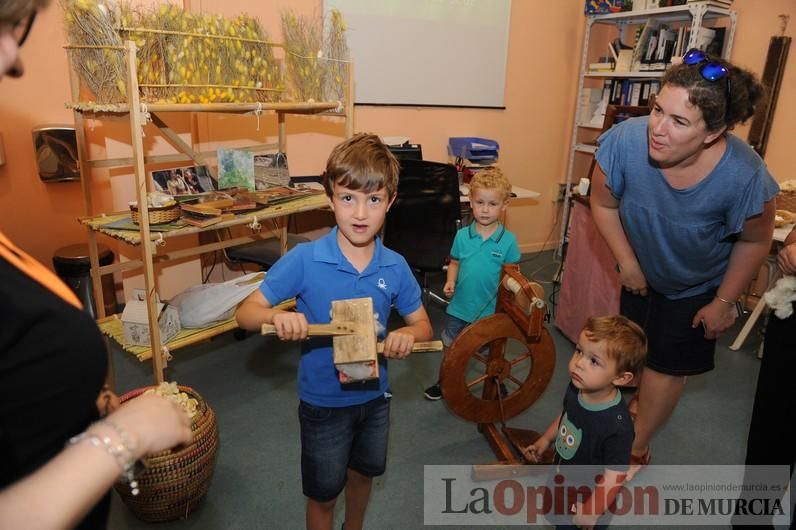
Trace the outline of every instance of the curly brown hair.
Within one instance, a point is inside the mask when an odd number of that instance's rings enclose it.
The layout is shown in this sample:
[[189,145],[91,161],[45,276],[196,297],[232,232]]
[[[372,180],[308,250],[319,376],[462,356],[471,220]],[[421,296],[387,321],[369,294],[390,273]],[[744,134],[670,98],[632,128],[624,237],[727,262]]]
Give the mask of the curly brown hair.
[[332,197],[334,185],[338,184],[353,190],[362,190],[368,193],[385,188],[390,199],[397,194],[399,167],[399,163],[387,146],[376,135],[368,133],[359,133],[339,144],[333,149],[327,161],[326,168],[322,180],[327,196]]
[[730,130],[736,125],[744,122],[754,115],[756,108],[765,96],[765,89],[752,72],[733,65],[719,58],[709,57],[708,60],[719,62],[727,68],[728,75],[714,82],[703,78],[700,72],[701,63],[693,65],[680,64],[671,66],[662,79],[661,87],[668,84],[685,88],[689,94],[689,102],[700,109],[708,131],[716,131],[724,127]]

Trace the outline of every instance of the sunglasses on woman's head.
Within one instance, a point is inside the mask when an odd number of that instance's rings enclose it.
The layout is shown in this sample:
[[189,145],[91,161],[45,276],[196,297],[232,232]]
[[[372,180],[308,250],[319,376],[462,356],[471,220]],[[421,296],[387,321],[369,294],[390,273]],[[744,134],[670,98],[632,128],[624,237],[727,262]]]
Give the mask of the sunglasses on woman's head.
[[704,51],[694,48],[689,50],[683,57],[683,63],[689,66],[700,65],[699,71],[703,78],[709,81],[714,82],[726,77],[729,72],[727,67],[719,62],[711,59]]
[[728,68],[724,64],[712,59],[706,52],[692,47],[683,57],[683,64],[690,66],[700,65],[699,70],[700,75],[707,81],[714,82],[724,79],[726,80],[726,98],[725,119],[729,110],[731,91],[730,77]]

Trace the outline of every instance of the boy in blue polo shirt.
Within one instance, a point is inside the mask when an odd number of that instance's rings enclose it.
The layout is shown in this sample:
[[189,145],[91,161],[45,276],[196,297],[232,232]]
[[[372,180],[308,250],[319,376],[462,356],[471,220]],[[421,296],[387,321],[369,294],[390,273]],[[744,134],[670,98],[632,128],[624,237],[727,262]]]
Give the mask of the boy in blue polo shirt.
[[[323,178],[324,187],[337,224],[330,234],[316,241],[296,246],[270,269],[261,287],[243,302],[235,317],[243,329],[259,330],[263,323],[273,323],[281,340],[305,340],[309,323],[329,323],[333,300],[370,297],[383,330],[393,305],[407,325],[389,333],[384,341],[384,357],[403,359],[411,352],[414,342],[431,339],[433,332],[427,313],[422,305],[420,288],[404,258],[383,246],[379,237],[386,213],[396,196],[399,167],[397,160],[376,135],[358,134],[335,147],[328,160]],[[372,479],[385,471],[389,417],[389,392],[386,361],[379,359],[379,380],[341,385],[333,362],[332,339],[315,337],[303,343],[298,375],[299,411],[302,452],[302,487],[307,498],[306,527],[312,529],[332,529],[335,500],[342,490],[346,491],[345,530],[361,529],[371,489]],[[297,312],[278,311],[273,306],[294,296],[297,302]]]
[[[451,251],[451,258],[443,291],[451,300],[447,308],[446,322],[441,339],[447,350],[461,331],[470,324],[495,312],[496,300],[502,265],[508,263],[518,263],[521,257],[515,236],[500,223],[500,218],[507,207],[512,187],[499,168],[495,167],[476,173],[470,184],[470,197],[473,221],[469,226],[461,228],[456,234]],[[430,400],[439,400],[442,395],[439,381],[425,390],[423,395]]]

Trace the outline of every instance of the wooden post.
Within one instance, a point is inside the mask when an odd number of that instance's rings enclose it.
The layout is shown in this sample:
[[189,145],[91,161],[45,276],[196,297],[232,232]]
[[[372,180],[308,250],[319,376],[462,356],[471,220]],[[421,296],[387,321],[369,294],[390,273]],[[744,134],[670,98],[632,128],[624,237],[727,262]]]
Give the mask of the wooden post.
[[162,352],[161,339],[158,320],[158,302],[153,261],[153,244],[150,240],[150,228],[148,214],[147,189],[147,177],[144,163],[142,131],[144,124],[142,115],[139,95],[135,62],[136,58],[136,47],[133,41],[125,41],[127,68],[127,91],[129,103],[129,116],[136,188],[136,194],[138,205],[141,240],[141,260],[142,260],[151,348],[153,357],[153,373],[156,385],[163,382],[164,359]]
[[[73,111],[79,165],[81,189],[83,197],[85,215],[89,216],[94,214],[90,190],[92,183],[92,172],[88,162],[89,158],[85,133],[85,126],[83,114],[77,111]],[[96,234],[91,228],[87,226],[87,235],[89,254],[91,277],[97,319],[105,318],[104,293],[101,282],[101,276],[99,272],[99,263]],[[69,62],[70,82],[72,101],[79,101],[80,95],[80,83],[79,76],[75,69],[68,51]]]
[[346,138],[353,137],[354,125],[354,79],[353,62],[348,62],[348,80],[345,95],[346,100],[345,103],[345,112],[346,116],[345,121],[345,130]]

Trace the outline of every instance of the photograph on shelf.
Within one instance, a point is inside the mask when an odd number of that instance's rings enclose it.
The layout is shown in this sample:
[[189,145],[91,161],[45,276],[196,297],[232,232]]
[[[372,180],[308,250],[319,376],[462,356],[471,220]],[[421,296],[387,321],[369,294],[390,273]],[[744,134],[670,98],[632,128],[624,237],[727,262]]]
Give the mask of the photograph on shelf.
[[255,191],[255,179],[254,158],[252,153],[244,150],[224,149],[217,149],[218,169],[218,185],[219,189],[235,188],[245,188],[251,191]]
[[217,188],[206,166],[189,166],[173,169],[152,171],[151,175],[155,190],[165,192],[174,196],[189,195],[195,195],[208,192],[215,191]]
[[255,190],[264,190],[273,186],[287,186],[290,182],[290,178],[287,163],[287,157],[285,153],[274,153],[276,154],[254,155]]

